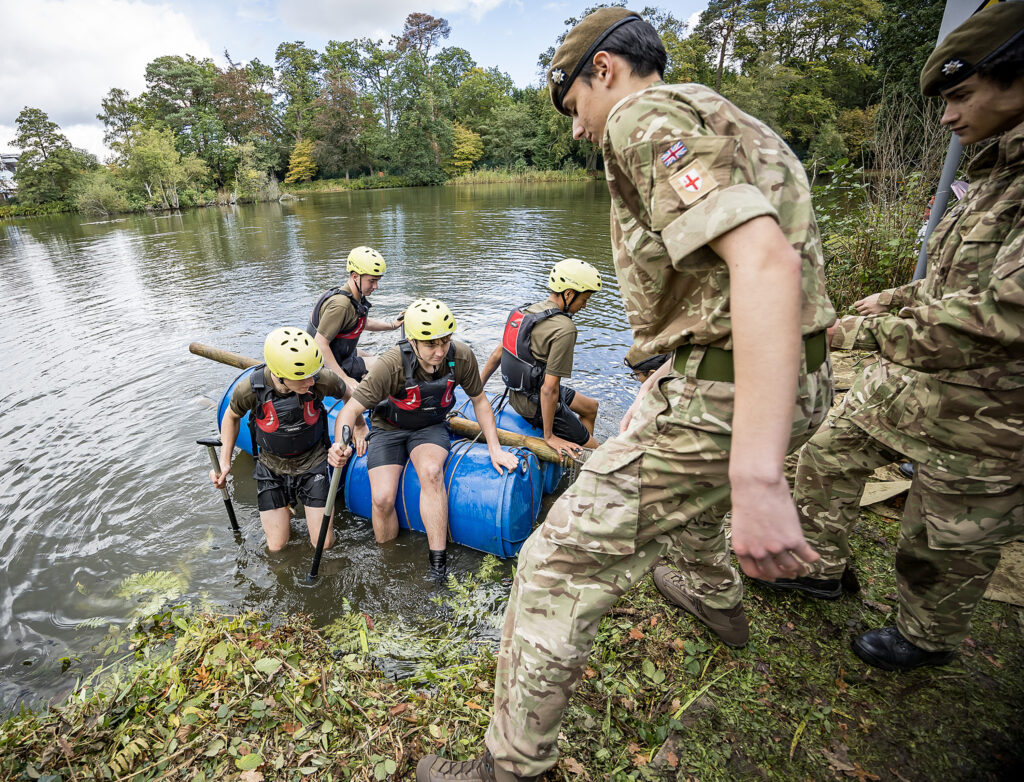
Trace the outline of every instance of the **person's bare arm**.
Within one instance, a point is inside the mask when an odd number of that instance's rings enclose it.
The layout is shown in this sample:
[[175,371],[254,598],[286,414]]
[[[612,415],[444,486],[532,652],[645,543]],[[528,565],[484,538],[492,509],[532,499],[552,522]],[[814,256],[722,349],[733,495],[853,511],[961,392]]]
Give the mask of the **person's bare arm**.
[[805,571],[804,565],[820,558],[804,539],[795,505],[783,473],[783,462],[788,448],[803,346],[800,330],[801,296],[801,259],[773,218],[761,215],[714,239],[709,245],[729,266],[735,383],[735,403],[729,473],[732,490],[732,545],[743,569],[750,576],[772,580],[798,576]]
[[482,368],[480,376],[481,382],[485,385],[494,372],[497,370],[500,365],[502,350],[502,346],[500,343],[490,355]]

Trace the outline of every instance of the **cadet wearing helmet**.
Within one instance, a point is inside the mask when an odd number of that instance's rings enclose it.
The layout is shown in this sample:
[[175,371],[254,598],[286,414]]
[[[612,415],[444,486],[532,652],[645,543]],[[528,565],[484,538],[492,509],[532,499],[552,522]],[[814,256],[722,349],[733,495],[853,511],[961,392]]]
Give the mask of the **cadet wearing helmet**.
[[555,264],[549,275],[548,286],[551,292],[545,300],[513,309],[507,320],[502,341],[490,355],[481,373],[484,385],[499,365],[512,408],[535,427],[542,429],[544,439],[555,451],[576,453],[580,447],[595,448],[598,444],[593,435],[598,407],[598,401],[561,384],[561,379],[571,377],[577,329],[571,317],[585,307],[591,295],[601,289],[601,275],[593,265],[579,259],[569,258]]
[[616,436],[603,442],[521,549],[497,658],[493,716],[486,737],[487,754],[471,762],[453,762],[427,755],[417,768],[419,782],[532,779],[556,764],[561,715],[589,656],[603,614],[667,554],[680,566],[655,572],[660,591],[730,645],[741,646],[749,637],[739,574],[732,566],[722,515],[732,500],[732,545],[744,570],[757,577],[798,576],[816,555],[806,544],[783,471],[784,454],[810,437],[826,417],[833,394],[824,333],[835,317],[825,292],[821,247],[804,167],[776,133],[713,91],[698,84],[666,85],[660,79],[668,58],[655,29],[629,9],[607,6],[588,15],[569,32],[554,54],[547,77],[555,109],[573,118],[573,135],[601,145],[611,199],[611,240],[617,279],[636,346],[649,354],[674,353],[641,387]]
[[423,298],[413,301],[405,311],[405,338],[380,356],[338,416],[338,426],[353,426],[366,410],[373,410],[369,438],[357,432],[354,437],[358,454],[369,451],[367,461],[372,498],[372,525],[379,544],[396,538],[398,531],[398,520],[394,505],[399,482],[407,461],[411,460],[421,484],[420,511],[428,540],[430,567],[435,576],[445,572],[448,513],[447,497],[443,480],[445,463],[451,442],[445,418],[454,405],[455,386],[460,384],[472,401],[496,471],[517,467],[517,457],[501,449],[492,412],[479,378],[477,360],[468,346],[452,339],[457,323],[449,308],[437,299]]
[[1002,2],[980,10],[947,35],[927,60],[920,79],[922,93],[946,101],[941,121],[966,145],[976,145],[968,171],[972,182],[964,198],[942,218],[928,245],[928,271],[924,279],[884,292],[864,315],[840,319],[830,339],[835,348],[877,350],[880,360],[859,375],[833,420],[801,450],[794,491],[806,535],[820,557],[806,577],[775,581],[772,586],[801,592],[815,599],[839,599],[850,554],[849,534],[859,518],[858,502],[866,480],[878,466],[908,458],[916,464],[904,512],[895,559],[899,610],[894,623],[854,638],[853,651],[868,664],[890,671],[948,663],[970,630],[971,618],[1000,559],[1001,545],[1024,534],[1024,414],[1024,2]]
[[341,377],[351,392],[365,375],[374,358],[370,354],[358,349],[358,341],[363,331],[385,331],[400,328],[403,315],[387,321],[367,317],[371,305],[367,297],[378,289],[381,277],[386,273],[386,262],[379,252],[369,247],[361,246],[353,249],[348,256],[346,267],[349,277],[345,285],[328,290],[320,296],[313,308],[307,330],[314,338],[323,355],[326,367]]
[[[288,506],[300,500],[304,506],[310,541],[316,545],[329,487],[328,462],[335,467],[343,466],[352,450],[329,442],[327,415],[322,402],[325,396],[348,398],[347,388],[338,376],[323,367],[323,356],[312,338],[302,328],[277,328],[267,336],[264,347],[264,363],[254,368],[247,381],[237,384],[221,424],[220,474],[211,470],[211,479],[218,488],[225,486],[242,417],[248,412],[251,438],[256,455],[255,476],[260,517],[270,551],[282,550],[288,540],[290,527]],[[333,528],[328,534],[326,546],[334,545]]]

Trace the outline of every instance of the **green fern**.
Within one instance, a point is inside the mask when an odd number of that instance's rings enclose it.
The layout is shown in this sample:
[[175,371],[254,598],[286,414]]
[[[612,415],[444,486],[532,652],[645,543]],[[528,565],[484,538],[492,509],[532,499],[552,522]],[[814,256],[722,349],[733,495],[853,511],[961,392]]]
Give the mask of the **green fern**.
[[140,617],[148,616],[157,612],[164,606],[184,594],[188,586],[187,578],[182,574],[169,571],[147,571],[149,572],[133,574],[121,581],[115,591],[115,596],[128,600],[137,600],[137,605],[133,607],[133,615]]

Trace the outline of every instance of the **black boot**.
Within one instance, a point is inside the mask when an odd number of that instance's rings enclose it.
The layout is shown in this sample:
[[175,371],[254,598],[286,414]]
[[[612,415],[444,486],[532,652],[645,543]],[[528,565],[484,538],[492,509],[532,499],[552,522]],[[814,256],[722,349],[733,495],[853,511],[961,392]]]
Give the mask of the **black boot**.
[[752,580],[764,586],[781,591],[798,591],[815,599],[830,600],[837,600],[844,592],[851,593],[857,593],[860,589],[859,582],[852,568],[847,564],[841,577],[832,579],[826,579],[806,577],[800,577],[793,579],[778,579],[774,581],[770,581],[754,578]]
[[955,657],[955,651],[928,651],[914,644],[903,636],[894,625],[863,633],[852,641],[852,649],[859,658],[870,665],[889,671],[908,671],[920,666],[931,665],[935,666],[947,664]]
[[447,553],[445,548],[441,550],[429,550],[429,565],[431,578],[437,581],[442,581],[446,579],[447,575]]

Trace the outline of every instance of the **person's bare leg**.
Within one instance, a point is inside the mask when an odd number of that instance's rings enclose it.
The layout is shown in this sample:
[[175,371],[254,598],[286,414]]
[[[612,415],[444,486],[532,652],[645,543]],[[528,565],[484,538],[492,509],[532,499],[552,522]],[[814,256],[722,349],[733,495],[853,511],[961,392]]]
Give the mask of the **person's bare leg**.
[[399,526],[397,513],[395,507],[395,501],[402,472],[404,465],[384,465],[369,470],[368,475],[371,489],[372,507],[372,525],[377,542],[382,543],[392,540],[397,537]]
[[273,552],[279,551],[285,547],[288,541],[290,530],[290,515],[287,506],[266,511],[260,511],[260,520],[266,536],[268,550]]
[[580,420],[591,436],[587,442],[582,446],[589,449],[597,448],[599,444],[593,435],[599,403],[598,400],[586,396],[576,392],[569,408],[573,412],[579,416]]
[[[311,542],[315,548],[318,541],[321,525],[323,522],[325,508],[311,508],[307,506],[305,509],[305,514],[308,532]],[[335,540],[335,536],[333,528],[333,521],[330,521],[325,541],[324,548],[329,550],[334,544]]]
[[448,509],[447,496],[444,485],[444,467],[448,454],[448,450],[433,443],[424,443],[415,447],[409,455],[420,481],[420,512],[428,540],[430,551],[440,551],[446,548],[448,525]]

